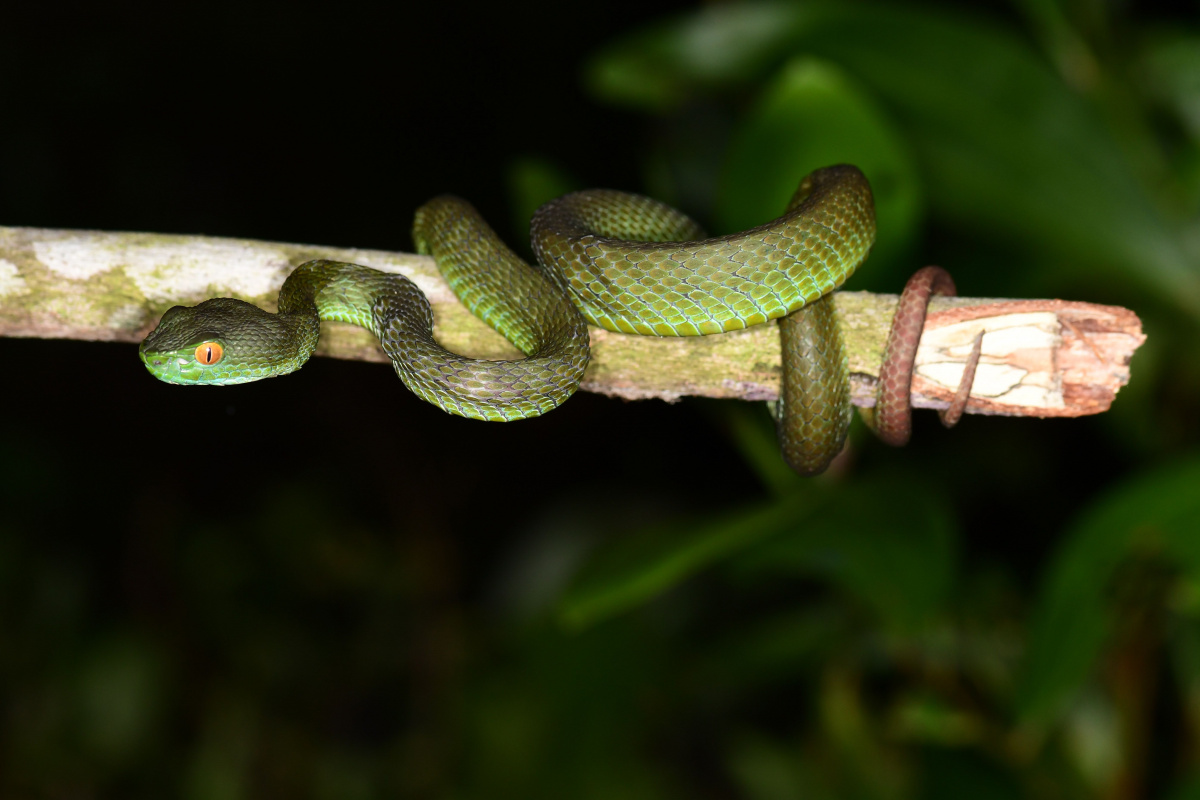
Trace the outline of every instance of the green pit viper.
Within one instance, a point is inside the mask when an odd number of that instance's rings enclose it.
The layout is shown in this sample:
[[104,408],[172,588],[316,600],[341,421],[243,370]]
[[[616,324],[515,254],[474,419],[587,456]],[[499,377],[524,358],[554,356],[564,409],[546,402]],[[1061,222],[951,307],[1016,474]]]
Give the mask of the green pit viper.
[[[869,183],[857,167],[842,165],[815,170],[802,181],[781,218],[729,237],[706,238],[698,224],[672,207],[639,195],[607,190],[578,191],[545,204],[533,215],[531,237],[538,264],[532,267],[508,249],[470,204],[453,196],[438,197],[417,210],[412,233],[418,252],[431,256],[462,303],[527,355],[515,361],[476,360],[451,353],[434,341],[432,309],[420,290],[404,277],[349,263],[319,260],[300,265],[285,279],[274,314],[234,298],[216,298],[192,307],[171,307],[138,349],[142,361],[154,376],[169,383],[220,385],[242,383],[294,372],[316,348],[321,320],[347,321],[373,331],[408,389],[450,413],[481,420],[509,421],[542,415],[565,401],[579,386],[589,359],[588,323],[619,332],[662,336],[713,335],[779,319],[783,359],[780,399],[773,405],[783,457],[801,475],[822,473],[842,448],[852,413],[848,363],[830,296],[866,258],[875,238],[874,203]],[[910,431],[908,397],[913,361],[930,293],[954,294],[953,283],[941,268],[927,266],[910,280],[893,323],[872,425],[886,442],[904,444]],[[952,425],[964,408],[980,346],[978,341],[957,399],[943,420]]]

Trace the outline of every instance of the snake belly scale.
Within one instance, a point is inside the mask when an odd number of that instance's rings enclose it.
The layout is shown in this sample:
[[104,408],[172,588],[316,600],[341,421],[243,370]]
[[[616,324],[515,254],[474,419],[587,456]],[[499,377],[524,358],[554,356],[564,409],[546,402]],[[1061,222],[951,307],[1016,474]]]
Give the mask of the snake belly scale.
[[842,447],[851,412],[847,362],[829,295],[865,260],[876,235],[870,184],[856,167],[843,165],[816,170],[803,180],[781,218],[734,235],[706,239],[697,223],[668,205],[638,195],[606,190],[577,192],[547,203],[535,213],[530,232],[538,264],[531,267],[507,248],[467,202],[451,196],[437,197],[417,210],[412,234],[418,251],[432,256],[462,303],[528,356],[511,362],[468,359],[445,350],[433,339],[432,312],[423,294],[406,278],[343,262],[313,261],[294,269],[281,290],[277,315],[236,299],[218,298],[191,308],[172,307],[140,347],[141,360],[156,377],[172,383],[232,384],[283,374],[299,368],[315,349],[321,318],[353,323],[373,330],[404,383],[419,396],[453,414],[485,420],[515,420],[543,414],[567,399],[577,387],[589,360],[587,322],[619,332],[666,336],[703,335],[736,330],[782,317],[783,377],[776,419],[786,460],[803,475],[822,471]]

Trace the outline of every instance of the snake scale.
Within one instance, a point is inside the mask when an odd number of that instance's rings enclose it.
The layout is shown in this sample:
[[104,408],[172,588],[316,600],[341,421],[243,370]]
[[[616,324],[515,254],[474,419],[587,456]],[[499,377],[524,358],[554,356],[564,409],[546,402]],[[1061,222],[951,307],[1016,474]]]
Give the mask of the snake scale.
[[[830,296],[866,258],[876,235],[871,187],[857,167],[842,165],[815,170],[802,181],[782,216],[761,226],[729,236],[706,238],[697,223],[668,205],[634,194],[601,189],[572,193],[539,207],[530,226],[537,265],[529,265],[511,251],[467,202],[449,195],[433,199],[415,213],[413,236],[418,252],[432,256],[452,289],[467,308],[507,338],[527,356],[513,361],[476,360],[449,352],[434,340],[432,309],[420,290],[404,277],[349,263],[320,260],[299,265],[283,283],[275,315],[234,298],[216,298],[192,307],[171,307],[139,347],[140,358],[154,376],[169,383],[220,385],[242,383],[295,371],[315,350],[322,318],[364,326],[376,335],[407,388],[451,414],[489,421],[509,421],[541,415],[565,401],[577,389],[589,359],[588,323],[619,332],[665,336],[717,334],[779,319],[783,356],[782,392],[774,408],[783,456],[792,468],[804,476],[822,472],[842,448],[851,416],[848,364]],[[893,376],[884,382],[876,415],[887,441],[906,440],[912,355],[889,355]],[[893,325],[892,341],[912,339],[913,322],[918,338],[930,291],[953,292],[953,283],[936,267],[943,278],[905,292],[912,310]]]

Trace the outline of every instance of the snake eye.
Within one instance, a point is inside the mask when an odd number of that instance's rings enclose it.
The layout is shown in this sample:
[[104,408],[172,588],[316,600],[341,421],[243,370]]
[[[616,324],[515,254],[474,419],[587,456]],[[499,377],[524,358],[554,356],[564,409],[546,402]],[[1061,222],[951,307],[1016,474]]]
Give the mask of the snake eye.
[[222,345],[216,342],[204,342],[197,347],[195,351],[195,358],[197,362],[206,365],[211,365],[216,363],[222,359],[223,355],[223,349]]

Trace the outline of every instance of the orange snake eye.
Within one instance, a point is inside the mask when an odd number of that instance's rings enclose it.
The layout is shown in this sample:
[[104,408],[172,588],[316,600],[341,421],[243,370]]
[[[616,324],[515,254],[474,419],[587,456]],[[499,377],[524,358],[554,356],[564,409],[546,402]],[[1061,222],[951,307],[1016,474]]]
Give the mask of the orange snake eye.
[[223,356],[223,348],[218,342],[206,342],[199,345],[195,351],[195,358],[197,362],[206,365],[211,365],[217,363]]

